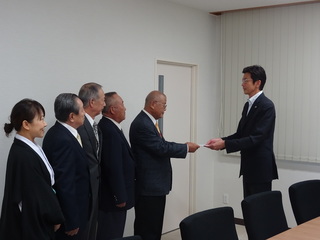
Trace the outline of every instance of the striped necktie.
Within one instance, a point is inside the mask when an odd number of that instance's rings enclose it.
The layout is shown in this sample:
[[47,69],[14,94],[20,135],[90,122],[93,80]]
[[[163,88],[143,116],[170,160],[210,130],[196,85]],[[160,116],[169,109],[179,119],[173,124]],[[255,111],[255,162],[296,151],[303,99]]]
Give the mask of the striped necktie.
[[96,122],[94,122],[93,125],[93,129],[96,140],[96,142],[97,154],[99,151],[99,139],[98,130],[98,126]]

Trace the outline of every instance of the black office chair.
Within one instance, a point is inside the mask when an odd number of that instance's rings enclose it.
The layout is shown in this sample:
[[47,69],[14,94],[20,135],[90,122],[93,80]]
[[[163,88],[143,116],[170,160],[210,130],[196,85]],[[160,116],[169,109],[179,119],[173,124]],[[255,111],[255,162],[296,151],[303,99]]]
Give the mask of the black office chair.
[[112,239],[115,240],[142,240],[142,238],[140,236],[136,235],[134,236],[129,236],[120,238]]
[[216,208],[199,212],[191,215],[187,217],[180,222],[180,231],[182,240],[238,240],[238,238],[235,226],[233,209],[230,207],[219,207],[221,208]]
[[283,207],[282,200],[282,195],[280,191],[269,191],[256,194],[249,196],[242,200],[241,204],[245,226],[249,240],[264,240],[280,233],[288,229],[288,226]]
[[292,208],[296,221],[298,225],[314,218],[320,216],[320,180],[310,180],[299,182],[294,184],[289,187],[289,195]]

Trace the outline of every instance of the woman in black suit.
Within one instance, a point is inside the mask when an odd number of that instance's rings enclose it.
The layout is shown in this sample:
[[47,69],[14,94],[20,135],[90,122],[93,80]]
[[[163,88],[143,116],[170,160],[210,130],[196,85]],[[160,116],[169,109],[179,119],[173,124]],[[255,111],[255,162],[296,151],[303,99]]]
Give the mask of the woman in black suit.
[[44,119],[45,111],[43,107],[39,102],[29,99],[23,99],[13,107],[10,118],[11,122],[4,125],[4,130],[7,136],[15,129],[17,132],[10,150],[7,163],[5,187],[0,223],[0,239],[5,240],[18,240],[22,239],[35,240],[49,240],[54,239],[54,231],[58,229],[64,220],[58,201],[52,186],[54,183],[54,174],[52,168],[40,146],[35,143],[35,138],[42,138],[44,135],[44,129],[47,125]]

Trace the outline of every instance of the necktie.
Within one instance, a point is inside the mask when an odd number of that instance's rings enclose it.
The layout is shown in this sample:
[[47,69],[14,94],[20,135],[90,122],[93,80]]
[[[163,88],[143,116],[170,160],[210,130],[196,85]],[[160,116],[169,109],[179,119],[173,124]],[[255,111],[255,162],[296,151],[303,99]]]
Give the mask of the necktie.
[[82,148],[82,143],[81,138],[79,134],[77,134],[77,139],[78,141]]
[[121,129],[120,128],[121,134],[122,135],[124,136],[123,130]]
[[158,121],[157,123],[156,121],[155,126],[157,129],[160,136],[162,137],[162,134],[158,125]]
[[96,122],[94,122],[93,125],[93,130],[95,135],[96,141],[97,154],[99,151],[99,141],[98,130],[98,126]]
[[123,139],[127,139],[126,138],[124,134],[122,129],[120,129],[120,134]]
[[97,142],[99,142],[98,129],[97,123],[95,121],[93,124],[93,129]]
[[244,106],[243,112],[246,117],[248,113],[249,103],[248,101],[247,101]]

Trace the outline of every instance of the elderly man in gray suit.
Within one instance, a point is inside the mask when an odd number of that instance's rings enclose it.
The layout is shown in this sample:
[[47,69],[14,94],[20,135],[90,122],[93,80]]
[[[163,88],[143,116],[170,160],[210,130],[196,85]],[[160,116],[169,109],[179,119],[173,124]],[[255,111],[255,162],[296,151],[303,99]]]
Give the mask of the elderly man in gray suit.
[[90,178],[92,193],[91,200],[92,210],[90,216],[87,232],[88,230],[88,240],[95,240],[96,238],[97,225],[98,213],[98,197],[100,182],[100,168],[101,150],[102,136],[97,124],[94,120],[95,117],[100,114],[102,110],[105,105],[104,97],[104,93],[102,89],[102,86],[96,83],[85,83],[81,88],[79,92],[79,98],[82,100],[85,112],[85,117],[84,124],[78,128],[79,135],[80,134],[84,150],[85,150],[89,163],[90,173]]

